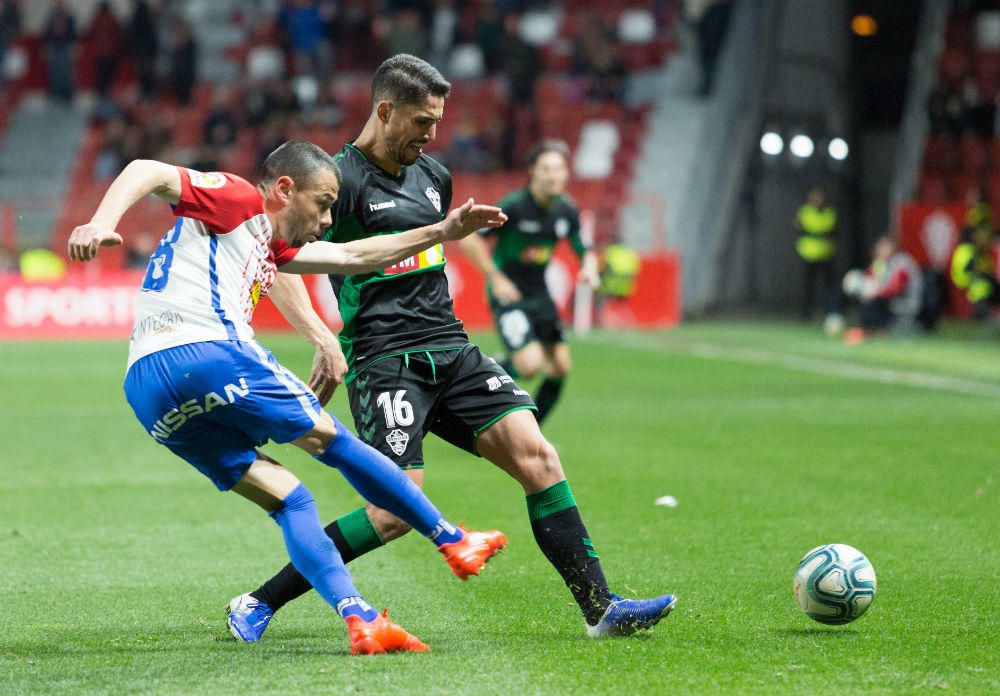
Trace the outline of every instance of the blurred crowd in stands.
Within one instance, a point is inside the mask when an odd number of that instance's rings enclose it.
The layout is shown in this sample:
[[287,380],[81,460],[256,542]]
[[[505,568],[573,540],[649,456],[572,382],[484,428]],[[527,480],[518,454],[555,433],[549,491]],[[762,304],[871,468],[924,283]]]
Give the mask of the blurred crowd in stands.
[[923,200],[964,200],[980,189],[989,199],[1000,202],[1000,180],[993,165],[1000,164],[1000,29],[1000,3],[968,0],[957,1],[948,22],[936,83],[929,97],[927,107],[929,134],[925,147],[919,196]]
[[944,289],[947,281],[963,296],[974,317],[994,328],[997,324],[996,309],[1000,303],[996,272],[997,238],[993,207],[1000,204],[1000,3],[996,0],[955,0],[947,24],[936,82],[927,103],[928,128],[917,198],[925,202],[963,202],[967,210],[961,223],[958,242],[945,267],[925,270],[925,295],[938,294],[938,311],[949,301]]
[[[581,101],[622,102],[629,70],[658,67],[673,39],[674,19],[686,17],[699,41],[703,69],[700,93],[708,94],[733,0],[561,0],[252,0],[232,4],[228,23],[244,38],[226,51],[226,57],[240,66],[241,75],[230,87],[210,88],[198,80],[203,40],[212,27],[192,27],[186,2],[175,0],[132,0],[128,4],[100,2],[84,27],[64,0],[53,0],[40,39],[48,75],[50,97],[67,103],[75,98],[81,62],[85,62],[98,101],[93,118],[105,127],[105,141],[93,173],[102,179],[114,175],[133,157],[155,157],[196,166],[233,164],[226,156],[247,129],[253,132],[257,161],[296,128],[334,128],[359,114],[344,107],[344,92],[359,86],[343,84],[342,76],[368,74],[384,57],[406,51],[432,61],[451,81],[490,80],[496,87],[485,94],[491,108],[453,116],[447,148],[434,153],[455,169],[481,172],[520,166],[516,152],[539,135],[538,81],[545,74],[558,74],[566,83],[559,96]],[[0,0],[0,56],[22,31],[21,0]],[[192,105],[205,117],[197,126],[201,139],[176,146],[172,108]]]
[[[572,93],[590,101],[622,101],[628,69],[635,66],[636,49],[655,41],[662,51],[667,26],[685,10],[681,0],[639,2],[522,0],[255,0],[235,4],[228,22],[246,37],[226,52],[243,73],[233,87],[200,87],[199,54],[206,27],[193,27],[184,12],[186,3],[168,0],[132,0],[129,13],[115,13],[122,5],[100,2],[84,28],[64,0],[53,0],[40,39],[48,73],[48,90],[52,98],[69,103],[77,92],[75,62],[87,61],[98,101],[94,119],[108,127],[94,174],[106,179],[135,157],[155,157],[211,168],[236,141],[240,133],[251,128],[259,145],[258,159],[296,127],[337,127],[344,118],[342,75],[369,73],[384,57],[405,51],[430,60],[453,81],[490,79],[499,83],[495,112],[488,118],[455,118],[448,150],[435,153],[457,168],[484,172],[514,166],[516,145],[506,123],[537,123],[536,84],[545,70],[555,68],[572,82]],[[170,108],[158,115],[156,105],[207,107],[199,142],[178,152],[170,135]],[[0,0],[0,52],[21,32],[20,0]],[[719,15],[712,6],[729,6],[729,0],[688,0],[689,12],[715,31]],[[710,63],[717,51],[705,53]]]

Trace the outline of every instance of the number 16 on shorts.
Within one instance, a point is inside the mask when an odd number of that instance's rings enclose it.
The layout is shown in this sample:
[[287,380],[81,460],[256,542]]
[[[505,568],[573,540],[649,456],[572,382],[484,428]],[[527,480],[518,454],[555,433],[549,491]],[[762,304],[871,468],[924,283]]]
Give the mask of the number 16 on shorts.
[[398,426],[407,427],[414,423],[414,413],[411,403],[405,399],[406,390],[382,391],[376,399],[376,405],[381,409],[385,419],[386,427],[390,431],[386,438],[386,442],[397,456],[402,455],[406,448],[409,440],[409,435],[396,427]]

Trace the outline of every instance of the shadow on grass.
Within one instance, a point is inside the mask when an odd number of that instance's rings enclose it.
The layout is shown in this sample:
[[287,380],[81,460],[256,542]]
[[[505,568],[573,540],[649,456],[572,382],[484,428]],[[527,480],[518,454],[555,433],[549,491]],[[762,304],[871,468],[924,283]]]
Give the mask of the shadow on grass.
[[346,636],[325,636],[294,637],[257,644],[242,644],[233,640],[229,634],[221,632],[210,634],[188,629],[163,630],[156,633],[118,630],[81,632],[77,630],[48,629],[44,638],[30,637],[0,641],[0,655],[9,658],[41,659],[52,658],[63,658],[68,655],[106,655],[151,653],[166,654],[216,656],[228,659],[242,654],[254,659],[271,656],[333,656],[350,654]]
[[775,632],[790,637],[811,637],[829,640],[833,640],[845,637],[854,637],[860,633],[855,629],[831,627],[827,628],[821,627],[814,627],[812,628],[784,628],[774,629]]

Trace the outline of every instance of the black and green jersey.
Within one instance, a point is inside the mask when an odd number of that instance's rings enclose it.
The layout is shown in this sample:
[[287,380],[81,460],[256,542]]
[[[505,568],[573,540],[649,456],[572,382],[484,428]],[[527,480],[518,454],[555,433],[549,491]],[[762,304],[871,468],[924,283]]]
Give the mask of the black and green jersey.
[[[463,347],[468,341],[461,322],[455,316],[444,268],[446,263],[442,246],[438,245],[380,271],[352,276],[331,275],[330,279],[337,298],[344,325],[339,338],[350,368],[347,379],[352,380],[361,369],[380,357],[406,352]],[[327,241],[345,242],[381,234],[391,234],[440,222],[451,206],[453,180],[445,167],[422,153],[415,163],[404,168],[397,178],[370,162],[351,144],[347,144],[335,157],[342,174],[338,199],[332,209],[333,224],[322,238]]]
[[568,238],[576,252],[582,256],[587,248],[580,236],[579,210],[568,196],[558,196],[547,206],[538,204],[526,187],[510,193],[498,204],[508,216],[507,222],[500,228],[479,230],[482,236],[497,235],[493,258],[498,268],[514,283],[525,298],[548,293],[545,281],[545,270],[553,254],[554,249],[559,240]]

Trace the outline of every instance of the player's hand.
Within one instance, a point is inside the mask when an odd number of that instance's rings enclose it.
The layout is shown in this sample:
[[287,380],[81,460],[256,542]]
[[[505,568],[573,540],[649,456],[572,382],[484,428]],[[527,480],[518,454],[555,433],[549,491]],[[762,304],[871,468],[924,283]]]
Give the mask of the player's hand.
[[346,359],[339,344],[336,339],[331,337],[330,340],[317,344],[308,385],[315,394],[321,405],[326,405],[339,385],[342,384],[348,370]]
[[95,257],[100,246],[114,246],[122,244],[123,240],[121,236],[108,226],[97,224],[91,222],[75,228],[71,234],[68,245],[69,256],[71,260],[88,261]]
[[499,207],[475,204],[474,199],[470,198],[463,205],[450,211],[443,223],[442,241],[458,240],[465,237],[479,229],[501,227],[507,220],[507,216]]
[[499,271],[490,276],[490,289],[493,296],[500,305],[508,305],[520,301],[522,297],[521,293],[511,280],[506,275]]
[[591,289],[596,289],[600,284],[600,276],[597,268],[589,264],[584,264],[579,271],[577,279],[578,283],[583,283]]

